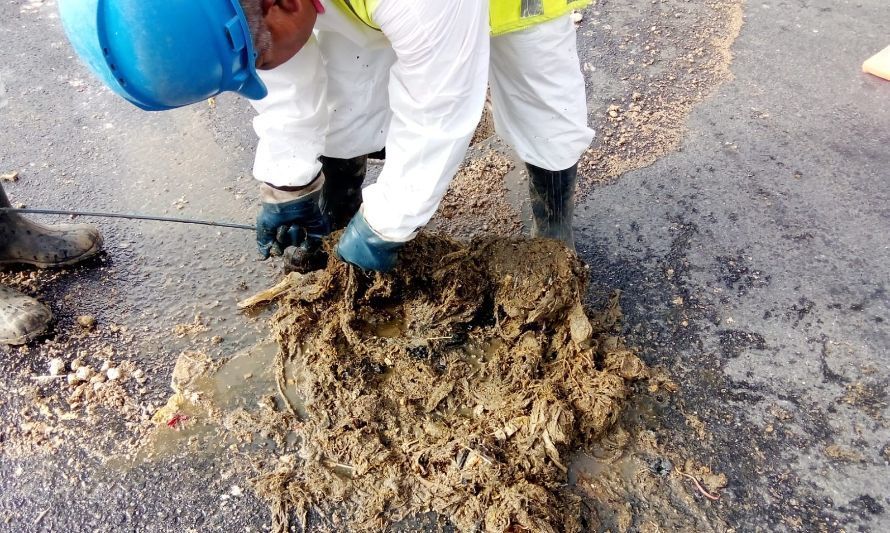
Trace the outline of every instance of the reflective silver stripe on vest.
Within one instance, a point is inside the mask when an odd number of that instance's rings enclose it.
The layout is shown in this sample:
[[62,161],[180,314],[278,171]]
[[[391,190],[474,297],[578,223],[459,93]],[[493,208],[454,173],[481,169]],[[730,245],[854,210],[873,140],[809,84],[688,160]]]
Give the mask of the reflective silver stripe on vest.
[[541,15],[543,14],[543,0],[521,0],[521,17],[524,18]]
[[[541,15],[544,13],[543,0],[521,0],[521,17],[524,18]],[[566,0],[566,4],[570,4],[576,0]]]

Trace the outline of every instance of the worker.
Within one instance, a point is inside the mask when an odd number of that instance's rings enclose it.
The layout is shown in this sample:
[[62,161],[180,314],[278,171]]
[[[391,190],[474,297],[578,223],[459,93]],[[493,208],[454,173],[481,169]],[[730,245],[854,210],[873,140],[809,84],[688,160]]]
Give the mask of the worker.
[[[261,209],[257,221],[257,244],[263,258],[292,248],[294,264],[307,271],[323,265],[321,241],[330,231],[346,227],[335,249],[340,258],[366,270],[388,271],[395,265],[399,249],[429,222],[463,159],[482,112],[489,83],[496,131],[512,146],[528,167],[535,236],[559,239],[573,249],[572,218],[578,161],[594,135],[587,125],[587,104],[570,12],[589,4],[589,0],[392,0],[170,0],[165,2],[78,0],[59,0],[61,19],[75,50],[110,88],[144,110],[166,110],[198,102],[228,90],[249,98],[258,114],[252,123],[259,138],[253,171],[260,184]],[[386,159],[376,183],[363,189],[368,154],[385,149]]]
[[[89,224],[63,224],[48,226],[31,221],[15,213],[0,213],[0,265],[25,264],[40,268],[56,268],[75,264],[94,256],[101,250],[103,242],[98,229]],[[0,284],[0,345],[22,345],[38,337],[45,332],[52,318],[50,309],[36,300]],[[0,188],[0,207],[7,208],[12,207],[1,185]]]

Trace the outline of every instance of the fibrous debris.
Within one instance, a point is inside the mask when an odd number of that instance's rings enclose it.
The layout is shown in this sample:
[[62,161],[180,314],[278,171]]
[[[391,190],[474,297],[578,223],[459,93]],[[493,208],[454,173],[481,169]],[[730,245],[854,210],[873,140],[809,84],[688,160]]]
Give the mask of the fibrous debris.
[[291,424],[301,439],[300,461],[283,461],[261,470],[253,482],[259,494],[271,502],[277,530],[284,532],[291,516],[304,523],[309,510],[315,508],[321,516],[343,515],[349,530],[380,530],[386,524],[429,511],[441,514],[463,531],[581,531],[583,506],[567,485],[568,452],[594,444],[617,420],[632,381],[648,376],[646,365],[614,335],[620,315],[616,298],[607,310],[590,318],[580,303],[585,291],[585,269],[576,256],[555,241],[476,239],[467,246],[448,239],[422,235],[405,247],[399,267],[392,275],[368,275],[333,259],[310,287],[299,285],[280,296],[281,305],[273,321],[280,346],[280,387],[306,401],[304,418]]

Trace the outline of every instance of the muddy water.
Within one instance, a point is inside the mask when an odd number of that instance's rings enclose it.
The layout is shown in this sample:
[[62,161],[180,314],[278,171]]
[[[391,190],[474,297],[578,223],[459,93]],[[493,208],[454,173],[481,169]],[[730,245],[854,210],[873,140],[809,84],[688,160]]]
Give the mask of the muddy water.
[[196,392],[206,394],[214,405],[226,410],[242,407],[253,408],[261,397],[275,391],[275,379],[273,373],[273,362],[278,347],[270,341],[265,341],[244,352],[236,355],[223,364],[218,371],[200,378],[196,383]]
[[387,338],[397,338],[401,336],[405,328],[404,321],[396,319],[387,321],[376,324],[374,327],[374,335],[378,337]]
[[[185,453],[216,455],[226,454],[231,446],[241,444],[223,428],[219,415],[242,409],[248,412],[258,411],[264,401],[274,396],[275,408],[281,408],[274,373],[274,361],[277,350],[275,343],[267,340],[233,356],[215,371],[199,376],[189,391],[195,394],[196,402],[185,401],[178,404],[176,409],[159,422],[155,430],[148,436],[131,466],[164,459]],[[270,438],[257,434],[251,439],[248,448],[274,448],[277,444]],[[300,412],[304,412],[303,401],[285,388],[290,403]],[[296,435],[289,434],[287,441],[290,446],[296,443]],[[179,421],[173,422],[175,416]]]
[[617,457],[608,459],[598,458],[588,453],[577,453],[569,465],[569,482],[573,485],[584,483],[585,479],[602,477],[607,472],[613,472],[618,473],[620,479],[624,481],[628,486],[632,485],[635,477],[639,471],[639,461],[631,455],[619,453]]
[[[137,455],[134,464],[160,460],[183,453],[222,454],[235,442],[221,427],[219,415],[243,409],[249,412],[257,410],[262,401],[272,398],[276,409],[285,409],[281,394],[285,395],[302,419],[307,418],[304,400],[296,394],[293,386],[300,377],[303,362],[295,360],[286,366],[284,380],[288,386],[278,389],[274,372],[274,361],[278,348],[274,341],[265,340],[231,357],[216,370],[196,378],[192,391],[200,398],[199,402],[182,402],[174,414],[181,420],[171,424],[159,423]],[[502,342],[496,339],[485,343],[468,343],[461,347],[462,359],[478,371],[482,370],[490,356],[502,346]],[[405,325],[400,319],[376,325],[376,334],[381,337],[394,338],[402,334]],[[273,441],[258,436],[252,446],[275,446]],[[296,444],[296,434],[290,433],[288,440],[289,444]],[[467,409],[465,415],[472,418],[472,409]]]

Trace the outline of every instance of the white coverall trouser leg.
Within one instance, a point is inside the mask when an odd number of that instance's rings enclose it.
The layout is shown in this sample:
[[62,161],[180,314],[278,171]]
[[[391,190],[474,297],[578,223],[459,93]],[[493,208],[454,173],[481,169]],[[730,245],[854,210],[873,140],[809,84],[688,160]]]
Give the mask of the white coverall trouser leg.
[[550,171],[564,170],[576,164],[593,139],[593,132],[587,125],[587,103],[584,78],[580,68],[574,24],[568,15],[524,30],[493,37],[491,43],[490,85],[495,128],[498,134],[515,149],[522,161]]
[[[270,92],[267,99],[252,102],[259,113],[253,124],[260,138],[254,169],[256,179],[278,186],[298,186],[308,184],[320,170],[319,155],[348,159],[383,149],[392,115],[389,106],[389,71],[397,58],[389,47],[365,47],[336,32],[320,31],[295,58],[277,69],[261,74]],[[594,133],[587,125],[587,107],[584,79],[579,66],[574,25],[567,15],[528,29],[491,38],[490,82],[496,130],[517,152],[523,161],[548,170],[562,170],[575,164],[591,142]],[[425,203],[430,206],[421,218],[427,221],[433,216],[441,196]],[[400,235],[412,234],[414,228],[400,228]],[[286,124],[277,119],[278,112],[288,116]],[[306,139],[294,147],[293,138]],[[429,190],[445,191],[441,185]],[[451,180],[452,174],[438,179]],[[427,179],[424,175],[412,179]]]

